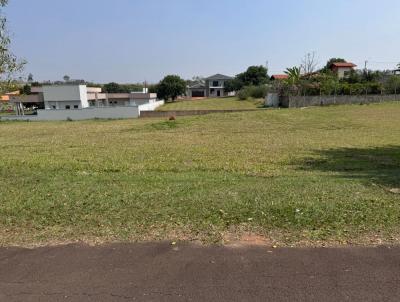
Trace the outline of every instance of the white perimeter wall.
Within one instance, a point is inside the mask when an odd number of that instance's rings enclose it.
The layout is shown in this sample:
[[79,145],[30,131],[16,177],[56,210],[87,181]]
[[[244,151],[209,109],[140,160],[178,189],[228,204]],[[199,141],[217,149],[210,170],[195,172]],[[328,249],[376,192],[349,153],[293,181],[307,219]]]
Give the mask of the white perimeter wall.
[[139,114],[140,116],[140,111],[153,111],[157,108],[161,106],[165,103],[164,100],[159,100],[161,101],[156,101],[149,103],[148,103],[141,105],[138,106],[139,110]]
[[75,109],[67,110],[63,109],[57,110],[38,110],[38,115],[14,116],[5,116],[0,118],[3,120],[20,120],[43,121],[59,120],[60,121],[69,119],[74,120],[82,120],[99,118],[102,119],[113,119],[134,118],[138,118],[141,110],[148,111],[152,111],[164,104],[163,100],[136,106],[108,107],[93,107],[81,109]]
[[81,120],[98,118],[105,119],[135,118],[139,117],[139,112],[138,107],[132,107],[103,107],[89,108],[70,110],[38,110],[38,113],[35,120],[65,120],[69,119],[76,120]]

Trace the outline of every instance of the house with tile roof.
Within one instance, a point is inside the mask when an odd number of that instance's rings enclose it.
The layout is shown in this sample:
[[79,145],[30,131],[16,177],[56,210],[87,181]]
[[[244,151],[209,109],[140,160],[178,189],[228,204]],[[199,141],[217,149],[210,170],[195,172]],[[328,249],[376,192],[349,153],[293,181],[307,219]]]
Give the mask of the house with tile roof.
[[272,75],[270,79],[273,80],[283,80],[288,79],[288,75],[286,74],[274,74],[276,75]]
[[330,65],[330,69],[335,73],[337,74],[339,78],[343,78],[347,76],[357,65],[354,64],[350,62],[335,62]]

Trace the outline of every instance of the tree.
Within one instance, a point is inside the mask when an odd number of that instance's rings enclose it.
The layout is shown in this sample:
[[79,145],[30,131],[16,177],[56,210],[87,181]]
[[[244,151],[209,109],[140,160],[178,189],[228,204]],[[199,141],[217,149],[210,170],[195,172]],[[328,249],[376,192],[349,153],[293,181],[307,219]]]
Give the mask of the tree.
[[184,94],[186,89],[186,82],[181,78],[177,75],[167,75],[158,85],[158,97],[167,101],[167,100],[172,99],[173,101],[180,95]]
[[120,85],[118,83],[112,82],[111,83],[105,84],[103,87],[104,91],[107,93],[122,93],[122,89]]
[[21,71],[26,63],[26,61],[22,60],[18,60],[16,56],[12,53],[10,49],[11,41],[9,34],[7,30],[7,22],[6,17],[2,14],[2,10],[7,4],[9,0],[0,0],[0,79],[1,83],[0,88],[0,93],[5,92],[9,87],[11,83],[13,76],[17,73]]
[[239,84],[243,86],[252,86],[250,85],[256,86],[260,85],[265,84],[267,83],[269,79],[268,75],[268,71],[266,67],[259,65],[261,66],[250,66],[245,72],[241,73],[236,76],[237,84]]
[[295,67],[297,66],[290,68],[285,69],[287,70],[283,72],[288,75],[288,77],[287,82],[291,85],[295,85],[299,84],[301,77],[301,71],[300,67]]
[[70,77],[68,75],[64,75],[63,79],[65,82],[69,82],[70,81]]
[[400,69],[400,63],[398,63],[397,66],[398,69]]
[[387,90],[389,90],[389,93],[393,93],[398,94],[400,91],[400,76],[396,75],[392,75],[385,84]]
[[148,92],[151,93],[158,93],[158,84],[152,84],[148,85]]
[[31,92],[31,86],[26,84],[26,85],[23,86],[20,90],[20,94],[27,95],[29,95]]
[[344,59],[342,58],[330,58],[327,62],[324,68],[325,71],[329,70],[331,67],[333,63],[337,63],[339,62],[344,63],[348,62]]
[[342,79],[341,80],[341,81],[346,82],[352,84],[358,83],[362,82],[362,74],[355,70],[350,70],[348,76]]
[[32,73],[29,73],[27,80],[30,84],[31,83],[33,82],[33,77]]
[[230,92],[239,91],[244,86],[242,82],[238,79],[236,77],[230,80],[225,81],[224,86],[225,93],[226,92]]
[[316,56],[315,52],[311,52],[313,53],[306,53],[302,60],[301,65],[300,67],[303,72],[303,73],[307,75],[315,72],[316,71],[316,67],[318,64],[318,62],[316,60]]

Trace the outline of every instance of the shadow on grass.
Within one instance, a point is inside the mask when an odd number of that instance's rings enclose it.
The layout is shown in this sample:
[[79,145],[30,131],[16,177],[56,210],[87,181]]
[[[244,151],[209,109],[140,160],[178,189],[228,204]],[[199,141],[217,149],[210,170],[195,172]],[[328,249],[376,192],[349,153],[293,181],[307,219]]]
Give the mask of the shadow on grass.
[[302,170],[314,170],[326,172],[336,172],[342,177],[353,179],[359,179],[369,184],[374,183],[383,186],[393,188],[400,188],[400,146],[385,146],[387,147],[365,148],[345,148],[316,151],[317,158],[307,158],[299,163]]

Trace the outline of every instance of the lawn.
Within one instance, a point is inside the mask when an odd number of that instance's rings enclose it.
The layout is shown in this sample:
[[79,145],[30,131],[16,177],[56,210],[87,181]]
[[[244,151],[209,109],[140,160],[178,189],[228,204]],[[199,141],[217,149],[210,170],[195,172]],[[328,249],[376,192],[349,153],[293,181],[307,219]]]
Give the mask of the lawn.
[[241,100],[236,97],[225,97],[223,98],[209,98],[205,99],[183,100],[178,100],[174,102],[168,103],[158,108],[158,110],[162,111],[175,110],[194,110],[209,109],[215,110],[238,109],[255,109],[263,107],[263,100],[257,100],[251,99],[245,100]]
[[175,122],[163,119],[105,120],[62,122],[0,122],[0,245],[18,244],[22,245],[59,243],[81,240],[92,242],[156,240],[198,240],[204,242],[217,242],[248,232],[261,235],[279,245],[309,245],[357,243],[363,244],[398,243],[400,232],[400,145],[400,103],[381,104],[256,111],[178,118]]

